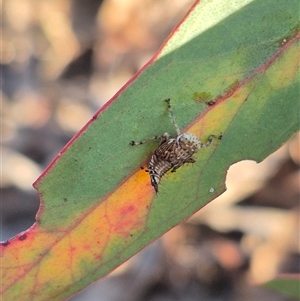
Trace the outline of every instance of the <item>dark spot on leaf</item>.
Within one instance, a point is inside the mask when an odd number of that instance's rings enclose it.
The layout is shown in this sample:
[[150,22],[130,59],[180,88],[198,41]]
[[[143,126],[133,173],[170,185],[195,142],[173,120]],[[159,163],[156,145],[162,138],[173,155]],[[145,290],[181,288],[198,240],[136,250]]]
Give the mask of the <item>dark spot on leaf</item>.
[[27,235],[25,234],[23,234],[19,236],[19,240],[22,241],[26,239],[27,237]]
[[3,245],[4,247],[9,245],[10,243],[10,241],[6,240],[8,241],[5,241],[0,243],[2,247]]
[[210,101],[205,103],[209,106],[210,106],[214,105],[216,102],[217,101]]

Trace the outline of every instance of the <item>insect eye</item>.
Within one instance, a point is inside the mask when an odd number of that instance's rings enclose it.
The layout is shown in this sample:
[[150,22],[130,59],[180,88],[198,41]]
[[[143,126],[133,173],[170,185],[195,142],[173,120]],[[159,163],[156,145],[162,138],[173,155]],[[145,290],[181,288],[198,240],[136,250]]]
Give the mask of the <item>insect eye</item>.
[[188,141],[187,137],[184,136],[180,138],[181,141],[187,143],[185,142],[189,142]]

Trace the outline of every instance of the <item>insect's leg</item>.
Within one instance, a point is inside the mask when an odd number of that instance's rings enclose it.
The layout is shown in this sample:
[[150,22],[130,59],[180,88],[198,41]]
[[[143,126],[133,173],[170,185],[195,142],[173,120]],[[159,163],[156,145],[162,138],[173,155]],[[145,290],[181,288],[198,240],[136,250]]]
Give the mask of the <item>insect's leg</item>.
[[204,148],[205,148],[209,147],[211,143],[212,143],[214,139],[218,139],[221,140],[222,136],[223,135],[218,136],[212,135],[210,135],[206,143],[202,144],[201,142],[201,147]]
[[184,162],[187,163],[194,163],[197,161],[192,157],[188,159]]
[[160,143],[165,141],[169,138],[169,134],[167,133],[162,134],[164,135],[150,137],[144,140],[139,142],[131,141],[130,144],[132,146],[140,145],[148,142],[154,140],[160,140]]
[[168,106],[168,110],[170,114],[171,119],[176,131],[177,135],[181,134],[180,133],[180,130],[176,122],[173,112],[172,108],[170,104],[170,99],[166,99],[165,101],[166,101]]
[[150,137],[142,141],[138,142],[136,142],[132,140],[130,143],[130,145],[134,146],[143,144],[148,142],[154,140],[160,139],[161,136],[152,136],[154,137]]
[[145,171],[145,172],[149,173],[149,170],[143,166],[140,166],[140,169]]
[[185,162],[181,162],[174,166],[173,167],[171,171],[172,172],[176,172],[177,169],[183,165],[187,163],[194,163],[197,161],[192,157],[188,158]]
[[182,166],[182,164],[178,166],[172,168],[171,172],[173,173],[174,171],[175,173],[177,169]]

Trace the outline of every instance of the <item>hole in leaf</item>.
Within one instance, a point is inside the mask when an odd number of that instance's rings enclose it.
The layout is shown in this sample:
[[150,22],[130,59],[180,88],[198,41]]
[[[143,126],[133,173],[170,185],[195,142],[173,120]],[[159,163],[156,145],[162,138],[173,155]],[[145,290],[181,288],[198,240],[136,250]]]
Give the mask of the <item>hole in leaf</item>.
[[29,192],[20,190],[15,187],[9,186],[11,187],[1,188],[1,197],[0,201],[1,211],[1,242],[5,241],[30,228],[35,222],[35,217],[39,207],[39,198],[37,193],[33,189]]

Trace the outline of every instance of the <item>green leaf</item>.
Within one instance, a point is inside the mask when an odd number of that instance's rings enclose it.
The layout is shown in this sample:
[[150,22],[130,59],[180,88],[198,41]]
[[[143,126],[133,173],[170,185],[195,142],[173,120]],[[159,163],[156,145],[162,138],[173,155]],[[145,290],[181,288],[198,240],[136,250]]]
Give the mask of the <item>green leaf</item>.
[[300,300],[300,280],[299,275],[281,275],[276,278],[264,284],[264,288],[265,287],[273,291],[279,292],[287,297],[290,297],[296,300]]
[[[214,0],[197,2],[181,25],[176,29],[154,58],[105,106],[94,117],[65,147],[36,182],[35,186],[41,197],[41,204],[36,223],[30,230],[2,244],[2,272],[4,276],[1,291],[6,300],[62,300],[70,296],[113,269],[149,243],[186,218],[224,191],[224,182],[227,169],[232,163],[246,159],[260,161],[277,149],[299,129],[299,40],[298,1],[263,0],[245,1],[229,1]],[[163,101],[169,97],[180,128],[195,134],[204,141],[212,134],[223,134],[223,140],[196,154],[196,164],[184,167],[162,179],[157,195],[150,184],[149,175],[139,169],[157,146],[155,142],[135,147],[129,145],[131,140],[139,140],[166,132],[176,134]]]

